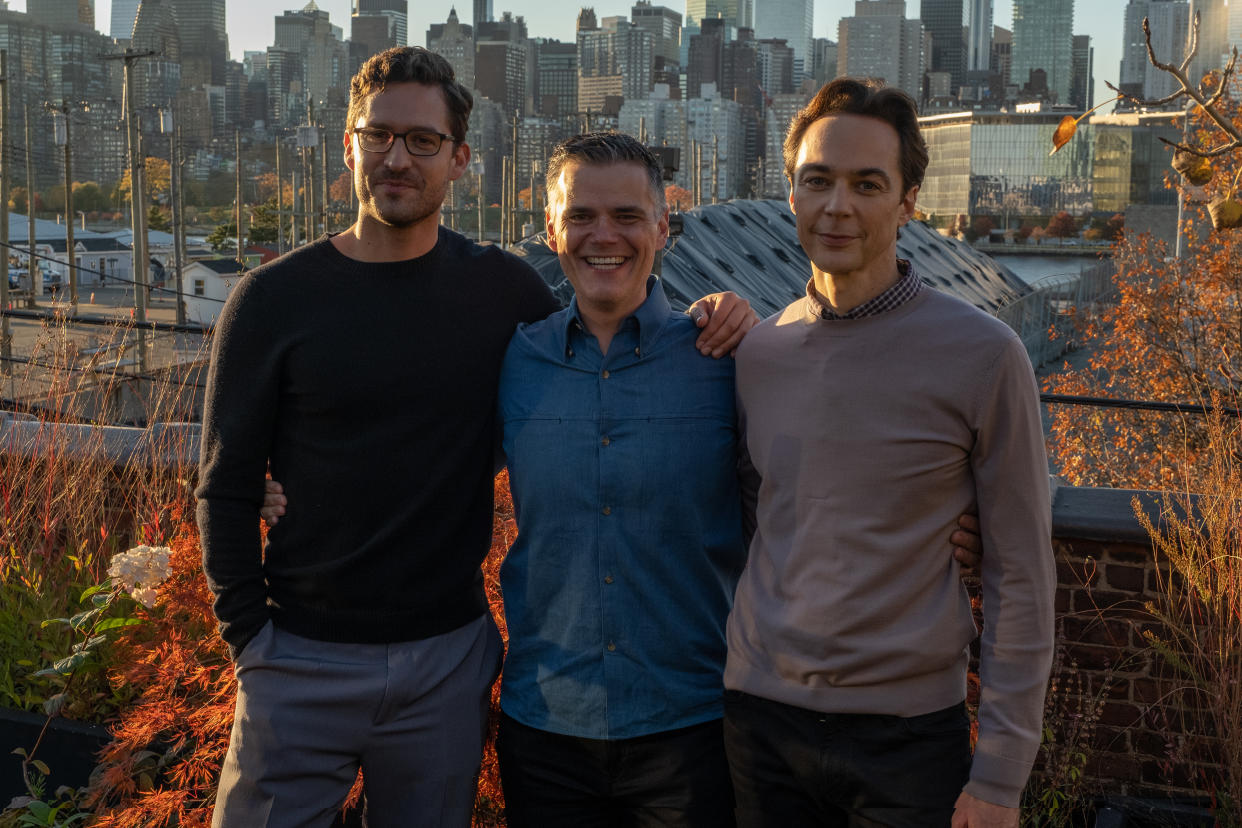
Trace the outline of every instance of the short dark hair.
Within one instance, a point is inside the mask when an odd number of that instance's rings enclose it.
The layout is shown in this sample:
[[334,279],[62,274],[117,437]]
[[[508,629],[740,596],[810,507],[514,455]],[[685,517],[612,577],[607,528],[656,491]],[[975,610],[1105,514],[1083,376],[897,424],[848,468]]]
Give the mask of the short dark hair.
[[473,104],[471,92],[456,81],[453,67],[443,56],[418,46],[389,48],[370,57],[351,79],[346,129],[353,129],[368,97],[383,91],[390,84],[411,82],[440,86],[449,112],[449,131],[459,144],[464,141]]
[[899,168],[902,177],[903,193],[922,183],[928,162],[928,152],[918,124],[917,106],[911,97],[901,90],[878,81],[840,77],[823,86],[809,104],[791,120],[783,148],[786,176],[792,181],[799,149],[806,131],[815,121],[834,114],[851,114],[877,118],[893,127],[900,139]]
[[571,136],[556,146],[548,162],[545,186],[549,204],[564,166],[571,161],[589,164],[603,164],[633,162],[641,164],[647,173],[657,213],[663,213],[666,204],[662,164],[651,151],[638,140],[627,134],[614,132],[595,132]]

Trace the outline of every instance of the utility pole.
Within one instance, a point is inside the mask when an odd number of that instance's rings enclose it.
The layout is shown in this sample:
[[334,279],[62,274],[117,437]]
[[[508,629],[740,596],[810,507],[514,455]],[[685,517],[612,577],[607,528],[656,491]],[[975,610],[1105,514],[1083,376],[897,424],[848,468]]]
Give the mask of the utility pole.
[[322,174],[321,199],[322,210],[321,214],[323,233],[329,232],[329,200],[328,159],[326,130],[320,130],[320,157]]
[[170,196],[172,204],[173,216],[176,318],[178,324],[185,324],[185,310],[183,277],[184,255],[184,214],[182,201],[183,191],[181,179],[182,171],[181,146],[181,127],[173,113],[174,124],[170,134]]
[[477,173],[477,183],[478,199],[477,203],[478,211],[478,239],[480,246],[484,241],[485,200],[484,191],[484,177],[485,165],[481,157],[477,157],[472,163],[472,169]]
[[64,147],[66,235],[66,247],[70,300],[73,316],[78,314],[78,274],[76,264],[74,233],[74,216],[72,188],[73,179],[72,175],[70,123],[68,102],[62,100],[62,106],[54,132],[55,143]]
[[283,215],[284,211],[283,188],[283,181],[281,167],[281,144],[279,136],[277,136],[275,148],[275,169],[277,189],[277,236],[278,256],[284,254],[284,232]]
[[718,147],[718,133],[713,136],[713,143],[711,167],[712,179],[712,204],[718,203],[719,186]]
[[298,201],[298,173],[295,166],[291,171],[292,200],[290,218],[290,249],[296,249],[298,245],[298,213],[297,209]]
[[513,114],[512,127],[511,159],[509,167],[509,175],[506,180],[510,190],[510,196],[509,205],[510,209],[509,224],[509,244],[511,245],[517,241],[519,228],[517,224],[518,194],[518,113],[516,109]]
[[501,162],[501,214],[500,243],[502,247],[507,247],[509,243],[509,204],[508,200],[509,190],[509,156],[502,156]]
[[133,271],[136,331],[139,371],[145,374],[147,359],[145,337],[146,309],[146,290],[148,266],[146,252],[146,227],[143,209],[144,184],[142,148],[138,132],[138,118],[133,88],[133,65],[136,60],[157,55],[156,51],[127,49],[124,53],[101,56],[106,60],[122,60],[124,72],[124,105],[131,176],[131,194]]
[[9,319],[6,313],[9,309],[8,265],[9,261],[9,218],[7,202],[10,189],[10,177],[8,148],[10,143],[8,117],[9,105],[7,63],[7,50],[0,50],[0,248],[0,291],[0,375],[11,376],[11,339]]
[[235,193],[236,201],[237,259],[240,268],[244,269],[245,265],[244,254],[244,244],[243,211],[241,173],[242,162],[240,136],[240,130],[235,128]]
[[36,298],[42,291],[42,281],[35,254],[36,232],[34,212],[35,191],[33,173],[33,147],[31,129],[31,114],[29,105],[24,106],[26,166],[27,212],[28,216],[28,273],[30,289],[27,298],[27,308],[37,308]]

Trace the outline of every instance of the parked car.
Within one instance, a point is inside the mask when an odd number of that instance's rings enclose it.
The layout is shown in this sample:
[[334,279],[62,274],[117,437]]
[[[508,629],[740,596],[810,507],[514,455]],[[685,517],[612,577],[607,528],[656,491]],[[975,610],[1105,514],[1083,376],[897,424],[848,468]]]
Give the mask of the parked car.
[[8,271],[8,281],[10,290],[22,290],[25,286],[27,271],[22,268],[15,268],[11,267]]
[[46,294],[55,294],[59,292],[62,287],[61,275],[58,272],[50,270],[42,270],[42,276],[43,292]]

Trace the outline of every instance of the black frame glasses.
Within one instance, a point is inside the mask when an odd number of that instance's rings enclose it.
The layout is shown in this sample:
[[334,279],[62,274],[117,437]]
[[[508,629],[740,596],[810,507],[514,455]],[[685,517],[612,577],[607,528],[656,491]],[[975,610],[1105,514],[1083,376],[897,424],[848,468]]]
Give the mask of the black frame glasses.
[[351,129],[351,133],[357,136],[359,148],[366,152],[385,153],[391,149],[397,138],[401,138],[408,153],[418,157],[427,157],[437,155],[445,140],[456,143],[453,136],[426,130],[414,130],[398,133],[386,129],[365,127]]

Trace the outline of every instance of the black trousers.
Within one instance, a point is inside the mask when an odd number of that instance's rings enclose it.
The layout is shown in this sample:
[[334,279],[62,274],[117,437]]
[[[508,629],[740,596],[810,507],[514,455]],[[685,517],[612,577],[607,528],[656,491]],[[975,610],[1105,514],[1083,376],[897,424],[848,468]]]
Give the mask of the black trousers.
[[969,723],[963,703],[915,718],[884,715],[827,714],[727,690],[725,705],[725,742],[736,796],[738,828],[819,828],[829,826],[949,826],[955,802],[967,780],[970,768]]
[[528,727],[502,714],[496,743],[509,828],[732,828],[733,801],[720,720],[636,738],[620,740],[593,740],[560,735]]

